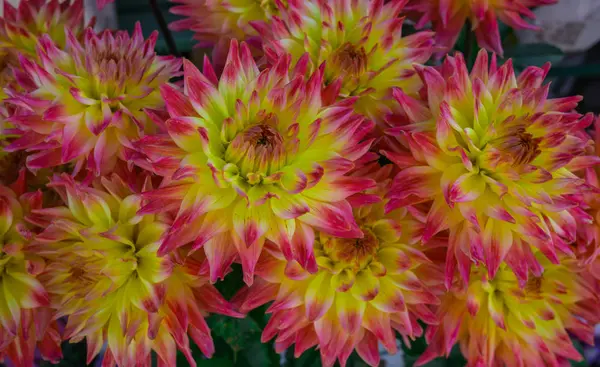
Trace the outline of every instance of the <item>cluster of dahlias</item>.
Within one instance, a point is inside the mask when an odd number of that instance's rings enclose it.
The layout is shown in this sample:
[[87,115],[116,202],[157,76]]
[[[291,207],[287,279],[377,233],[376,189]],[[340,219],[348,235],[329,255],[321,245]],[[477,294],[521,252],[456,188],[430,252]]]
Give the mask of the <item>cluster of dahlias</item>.
[[[570,337],[593,343],[593,327],[600,319],[600,177],[598,173],[600,137],[587,130],[595,118],[574,112],[580,97],[548,98],[547,67],[529,67],[516,76],[511,63],[482,50],[470,69],[460,53],[445,57],[438,66],[424,66],[434,53],[450,49],[467,20],[482,46],[501,55],[497,17],[512,27],[531,27],[520,17],[532,15],[528,7],[553,2],[548,0],[259,0],[177,0],[171,11],[187,17],[171,25],[173,29],[191,29],[202,44],[214,47],[212,63],[206,56],[201,71],[189,61],[154,53],[157,31],[145,39],[138,24],[133,33],[109,30],[98,33],[83,24],[82,0],[22,0],[17,10],[5,2],[0,28],[1,83],[0,112],[0,361],[30,367],[38,355],[52,363],[61,360],[61,341],[86,342],[88,364],[100,355],[103,367],[151,366],[154,353],[160,366],[175,366],[179,350],[193,367],[192,342],[209,358],[215,350],[205,318],[210,312],[239,317],[268,302],[270,318],[261,338],[274,341],[278,353],[293,347],[295,357],[317,346],[324,366],[345,365],[353,350],[371,367],[379,364],[379,344],[394,354],[399,335],[407,345],[423,335],[429,345],[418,364],[446,355],[458,344],[470,366],[556,366],[581,358]],[[230,272],[233,263],[241,264],[246,286],[228,301],[213,286]],[[431,22],[434,30],[403,35],[403,17],[420,13],[417,29]]]

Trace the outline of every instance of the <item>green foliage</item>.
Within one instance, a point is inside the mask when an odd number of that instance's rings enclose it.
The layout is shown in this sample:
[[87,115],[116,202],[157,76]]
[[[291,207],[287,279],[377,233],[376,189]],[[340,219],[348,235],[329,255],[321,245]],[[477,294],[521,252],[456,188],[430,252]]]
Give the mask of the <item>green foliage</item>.
[[[280,356],[276,353],[272,342],[266,343],[261,343],[261,334],[269,319],[269,315],[265,313],[266,305],[249,313],[246,318],[238,319],[220,315],[212,315],[206,320],[210,327],[215,344],[215,358],[222,362],[219,366],[267,367],[280,365]],[[240,264],[233,264],[232,272],[227,275],[223,281],[219,282],[216,286],[226,299],[230,299],[238,290],[244,287],[242,270]]]
[[[405,367],[413,367],[418,358],[421,356],[427,347],[427,344],[424,337],[421,337],[411,342],[411,347],[409,348],[402,342],[402,350],[404,354],[404,359]],[[448,359],[438,358],[423,366],[426,367],[452,367],[465,366],[467,361],[463,357],[458,347],[455,347],[452,351]],[[425,328],[426,328],[426,324],[420,324]]]

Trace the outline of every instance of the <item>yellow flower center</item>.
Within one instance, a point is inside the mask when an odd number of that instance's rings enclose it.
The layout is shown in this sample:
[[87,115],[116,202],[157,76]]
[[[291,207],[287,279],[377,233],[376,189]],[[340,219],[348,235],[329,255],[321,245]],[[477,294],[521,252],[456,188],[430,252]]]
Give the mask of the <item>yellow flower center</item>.
[[338,263],[345,268],[349,268],[356,272],[360,271],[369,265],[379,250],[379,240],[373,232],[367,228],[363,228],[364,238],[328,238],[322,244],[324,253],[335,263]]
[[271,0],[255,0],[258,4],[263,10],[268,17],[269,17],[278,13],[277,8],[275,1]]
[[358,47],[348,42],[347,42],[332,53],[331,60],[332,67],[336,69],[341,75],[351,77],[359,77],[366,71],[368,59],[364,47]]
[[251,174],[258,174],[264,176],[268,175],[280,165],[276,162],[281,162],[285,155],[286,150],[284,146],[285,140],[278,130],[273,126],[276,124],[269,121],[277,119],[273,116],[267,116],[264,120],[259,123],[250,126],[236,135],[226,149],[224,158],[228,162],[237,166],[240,173],[244,176]]
[[76,285],[80,289],[88,289],[96,284],[98,280],[97,275],[92,273],[88,270],[83,269],[81,266],[75,265],[70,270],[70,276],[69,283],[72,285]]

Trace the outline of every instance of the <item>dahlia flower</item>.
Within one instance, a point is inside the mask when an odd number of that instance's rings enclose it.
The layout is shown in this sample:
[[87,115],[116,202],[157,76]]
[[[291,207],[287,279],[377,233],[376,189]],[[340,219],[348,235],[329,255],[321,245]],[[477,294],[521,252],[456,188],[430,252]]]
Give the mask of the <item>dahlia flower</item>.
[[294,62],[298,61],[305,53],[309,54],[310,66],[313,70],[319,68],[324,62],[324,82],[327,86],[326,93],[329,98],[356,96],[360,97],[355,105],[356,110],[374,120],[383,115],[381,108],[385,108],[386,100],[391,99],[390,87],[400,87],[408,93],[417,92],[420,82],[413,68],[413,63],[425,63],[432,54],[433,32],[419,32],[403,38],[402,31],[403,18],[399,16],[406,2],[402,0],[393,0],[384,5],[384,0],[295,0],[288,2],[290,6],[280,9],[280,16],[274,16],[270,22],[253,22],[252,24],[265,39],[265,53],[272,63],[283,54],[288,53],[292,55]]
[[597,308],[598,297],[591,280],[574,259],[564,259],[559,265],[551,264],[546,258],[538,257],[544,268],[543,274],[530,274],[525,286],[521,287],[513,272],[503,264],[493,279],[488,276],[486,269],[474,266],[471,271],[471,281],[466,285],[458,284],[443,297],[438,312],[439,325],[431,326],[425,334],[429,347],[419,359],[416,365],[422,365],[436,357],[449,354],[454,344],[458,342],[469,366],[560,366],[569,365],[568,360],[583,360],[581,356],[572,344],[569,333],[587,343],[593,344],[593,330],[600,317]]
[[246,41],[253,46],[252,51],[257,56],[262,53],[260,37],[249,23],[253,21],[269,21],[273,15],[277,14],[279,10],[286,7],[288,0],[169,0],[176,4],[169,9],[171,13],[185,17],[169,24],[169,28],[175,31],[191,31],[195,33],[193,37],[198,43],[198,47],[212,48],[212,59],[218,70],[222,68],[226,59],[230,41],[234,39]]
[[[25,193],[19,197],[10,187],[0,185],[0,363],[7,359],[17,366],[32,366],[37,346],[43,358],[55,363],[62,358],[60,347],[60,336],[52,319],[52,312],[47,307],[49,303],[48,295],[39,278],[46,265],[44,260],[30,249],[30,241],[34,235],[24,220],[24,215],[30,210],[41,207],[42,192]],[[18,192],[22,191],[24,183],[20,179],[14,187]]]
[[34,221],[47,228],[36,237],[37,252],[54,260],[42,275],[58,317],[69,316],[63,337],[73,342],[87,340],[87,363],[91,363],[106,342],[107,349],[104,355],[103,366],[151,366],[151,350],[157,353],[160,365],[175,367],[177,348],[184,354],[191,366],[196,366],[191,354],[188,335],[209,358],[215,350],[205,318],[206,312],[217,312],[235,317],[239,316],[208,281],[204,257],[194,256],[178,262],[174,256],[158,257],[157,252],[161,238],[169,226],[168,220],[160,216],[136,214],[141,206],[141,197],[132,193],[118,176],[100,179],[94,187],[84,186],[65,174],[53,179],[49,186],[55,188],[67,206],[36,210]]
[[436,318],[430,307],[438,302],[428,283],[437,280],[443,285],[443,272],[438,270],[422,251],[423,247],[418,241],[423,224],[418,218],[423,217],[416,208],[401,208],[386,214],[381,196],[386,190],[391,180],[387,178],[392,167],[389,165],[373,175],[378,184],[376,188],[353,197],[354,216],[364,234],[363,238],[340,238],[321,232],[315,232],[314,250],[319,270],[312,274],[303,269],[296,261],[287,261],[275,246],[263,252],[256,268],[258,278],[250,288],[243,290],[234,298],[243,313],[268,302],[273,301],[267,312],[272,314],[262,336],[263,343],[274,337],[277,352],[282,352],[295,343],[295,358],[309,348],[318,344],[324,366],[333,366],[337,359],[343,367],[354,349],[371,367],[379,364],[379,341],[391,354],[397,351],[395,332],[399,332],[408,344],[423,332],[418,320],[428,323],[436,323]]
[[[584,266],[588,266],[590,271],[595,278],[600,279],[600,190],[600,170],[597,164],[592,167],[588,166],[578,174],[584,178],[588,184],[596,189],[593,191],[588,191],[579,193],[580,201],[580,205],[571,209],[578,212],[577,231],[577,239],[573,245],[573,250]],[[588,153],[594,155],[596,163],[600,163],[600,119],[596,119],[594,129],[593,135],[595,142],[594,146],[590,148]]]
[[[290,56],[283,56],[272,68],[259,72],[247,45],[233,40],[222,78],[218,81],[211,65],[206,59],[203,75],[190,62],[184,61],[184,93],[166,84],[161,90],[171,118],[165,122],[170,137],[153,136],[141,140],[137,147],[148,156],[143,164],[167,176],[168,182],[162,188],[143,194],[151,201],[142,209],[142,213],[177,210],[177,217],[170,232],[158,252],[163,254],[192,241],[194,251],[203,246],[211,266],[211,280],[216,281],[239,252],[247,283],[251,283],[253,270],[266,238],[275,242],[288,259],[296,259],[305,268],[315,271],[317,266],[313,253],[314,228],[336,236],[353,238],[363,236],[352,216],[352,210],[346,198],[373,185],[372,179],[344,176],[353,166],[353,161],[361,157],[369,148],[371,140],[361,140],[373,125],[352,111],[354,97],[329,106],[323,106],[321,91],[323,70],[307,74],[308,57],[304,57],[294,69],[290,70]],[[172,160],[166,158],[177,158],[180,162],[175,172],[168,173]]]
[[[84,11],[83,0],[20,0],[18,7],[14,7],[7,1],[3,1],[3,16],[0,20],[0,54],[4,62],[8,61],[14,66],[18,66],[18,55],[22,54],[37,59],[37,45],[41,36],[45,34],[54,41],[58,48],[62,49],[66,46],[65,27],[69,29],[78,38],[83,35],[84,25]],[[93,26],[93,21],[88,26]]]
[[411,0],[406,8],[421,14],[416,27],[421,28],[431,21],[436,34],[436,44],[450,50],[455,44],[464,25],[468,24],[475,33],[479,46],[495,53],[503,55],[502,43],[499,32],[498,19],[509,26],[518,29],[539,29],[535,25],[528,23],[523,17],[534,19],[536,15],[528,8],[555,3],[559,0],[497,0],[493,1],[479,0]]
[[440,231],[450,229],[446,284],[450,285],[456,264],[466,281],[472,262],[484,262],[492,279],[504,259],[522,282],[526,281],[528,269],[539,271],[539,263],[533,255],[539,249],[553,262],[558,262],[557,252],[572,254],[569,244],[575,240],[578,214],[570,209],[580,204],[577,195],[592,188],[574,174],[569,164],[580,168],[597,163],[597,159],[581,155],[591,141],[581,131],[592,122],[592,115],[583,117],[573,111],[581,97],[548,99],[548,85],[542,84],[550,66],[529,67],[516,78],[510,61],[497,68],[495,57],[488,68],[488,53],[481,51],[469,76],[462,54],[447,58],[439,70],[432,67],[418,67],[419,73],[424,83],[423,100],[413,98],[396,89],[394,94],[404,113],[390,119],[396,126],[388,131],[410,147],[412,157],[382,152],[404,168],[397,176],[388,196],[393,199],[387,209],[418,202],[432,201],[423,236],[424,242]]
[[24,57],[19,58],[24,72],[19,81],[23,90],[9,90],[10,96],[6,101],[22,108],[20,112],[10,117],[9,121],[15,126],[19,136],[6,147],[7,151],[25,150],[32,153],[27,159],[27,167],[32,170],[69,163],[75,163],[75,172],[79,171],[87,161],[87,167],[97,175],[110,172],[118,159],[125,160],[125,151],[132,141],[157,129],[144,110],[163,108],[163,102],[157,88],[177,74],[180,68],[180,61],[173,57],[160,57],[155,54],[154,47],[157,36],[156,31],[145,42],[138,22],[132,37],[122,30],[114,33],[106,31],[97,36],[90,27],[86,30],[84,43],[80,43],[68,29],[66,45],[64,51],[46,35],[42,36],[38,45],[39,64]]

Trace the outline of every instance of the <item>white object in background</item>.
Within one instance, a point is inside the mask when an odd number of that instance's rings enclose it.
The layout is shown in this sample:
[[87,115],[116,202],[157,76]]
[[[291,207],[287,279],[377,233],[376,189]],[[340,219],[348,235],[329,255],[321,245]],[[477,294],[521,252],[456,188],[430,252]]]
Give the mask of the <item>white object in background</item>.
[[587,50],[600,40],[600,34],[598,26],[600,19],[600,0],[560,0],[556,5],[542,6],[534,10],[536,17],[535,23],[542,29],[538,31],[522,30],[517,31],[517,35],[522,43],[545,43],[553,45],[559,48],[565,52],[579,52]]
[[14,6],[17,6],[19,2],[19,0],[0,0],[0,16],[4,15],[3,14],[3,8],[4,2],[8,2],[10,4]]
[[97,7],[96,0],[84,0],[84,14],[86,25],[92,17],[96,16],[96,23],[94,28],[97,32],[107,28],[112,29],[117,29],[118,27],[117,19],[116,14],[116,7],[114,2],[105,6],[100,12]]
[[397,344],[398,352],[393,355],[388,354],[384,347],[380,343],[379,350],[381,358],[381,366],[388,367],[405,367],[404,359],[404,355],[402,347],[402,344],[400,340],[396,340]]

